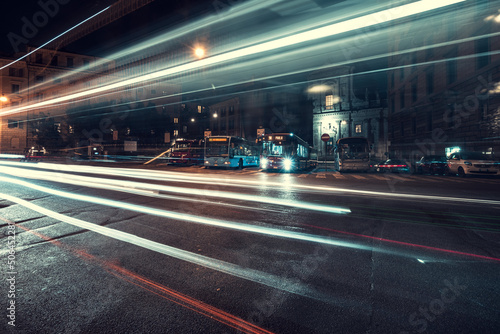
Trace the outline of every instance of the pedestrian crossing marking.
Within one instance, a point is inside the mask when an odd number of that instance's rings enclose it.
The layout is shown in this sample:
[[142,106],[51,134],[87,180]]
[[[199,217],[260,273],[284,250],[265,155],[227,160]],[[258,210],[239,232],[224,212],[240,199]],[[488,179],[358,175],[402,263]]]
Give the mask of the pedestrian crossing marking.
[[350,175],[354,178],[360,180],[366,180],[366,177],[365,176],[357,175]]

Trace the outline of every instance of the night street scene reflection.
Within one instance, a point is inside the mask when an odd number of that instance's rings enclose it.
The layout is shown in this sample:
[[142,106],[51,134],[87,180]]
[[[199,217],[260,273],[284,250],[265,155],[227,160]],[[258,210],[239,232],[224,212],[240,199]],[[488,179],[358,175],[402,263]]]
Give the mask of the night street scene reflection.
[[500,0],[194,0],[178,1],[156,0],[24,0],[6,4],[0,24],[0,279],[1,333],[82,333],[225,334],[234,333],[319,334],[500,333]]

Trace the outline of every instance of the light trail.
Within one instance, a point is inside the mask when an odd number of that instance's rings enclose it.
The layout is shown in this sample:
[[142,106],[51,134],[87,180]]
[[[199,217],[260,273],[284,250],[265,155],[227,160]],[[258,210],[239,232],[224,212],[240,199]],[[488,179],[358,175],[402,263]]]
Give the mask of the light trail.
[[[406,54],[421,51],[470,42],[481,39],[495,37],[500,35],[500,33],[491,33],[488,34],[439,43],[427,46],[419,47],[377,55],[347,60],[326,65],[305,68],[298,70],[272,75],[256,77],[251,80],[245,80],[216,86],[217,89],[221,89],[233,87],[255,82],[276,79],[305,73],[313,71],[325,70],[331,68],[350,64],[382,59],[390,56]],[[341,75],[337,75],[330,77],[323,77],[322,80],[335,79],[358,76],[407,68],[432,65],[447,62],[453,60],[467,60],[500,54],[500,51],[491,51],[487,52],[454,57],[404,65],[390,67]],[[213,90],[213,87],[186,91],[162,96],[115,104],[114,107],[127,106],[132,104],[149,102],[185,95],[205,92]],[[274,85],[270,87],[238,91],[234,91],[230,93],[211,96],[212,99],[243,93],[249,93],[255,91],[270,90],[283,87],[300,85],[318,81],[315,79],[303,81],[296,81],[292,83]],[[266,63],[271,59],[279,56],[273,56],[271,57],[265,57],[259,60],[255,60],[233,64],[224,67],[224,71],[237,71],[253,64]],[[334,42],[332,44],[317,46],[310,48],[311,53],[316,48],[323,50],[331,46],[336,46],[340,42]],[[92,116],[104,116],[112,114],[116,116],[116,111],[111,112],[97,113]],[[18,113],[17,109],[4,111],[1,115],[6,115]],[[285,56],[289,56],[296,53],[302,53],[306,51],[304,50],[286,52]],[[106,96],[113,93],[105,93],[90,97],[82,100]],[[109,108],[106,106],[86,109],[85,111],[104,109]],[[57,104],[51,106],[60,106],[70,104],[73,102],[67,102],[63,103]],[[181,102],[174,102],[162,105],[177,105]],[[149,108],[146,107],[141,109],[135,108],[134,111],[138,111]],[[144,88],[152,84],[139,85]],[[121,112],[130,112],[130,110],[125,110]],[[345,43],[354,38],[349,38]],[[186,100],[183,102],[190,102],[192,101]]]
[[[129,181],[108,179],[64,174],[63,173],[43,172],[33,171],[26,175],[25,170],[8,167],[4,167],[0,172],[2,173],[25,178],[45,180],[61,183],[70,184],[86,187],[98,188],[117,191],[134,192],[141,195],[149,195],[143,191],[157,191],[188,195],[193,195],[193,189],[170,186],[151,184]],[[205,197],[210,197],[253,202],[276,205],[335,214],[346,214],[350,213],[350,209],[290,200],[285,200],[272,197],[259,196],[214,190],[210,190],[197,195]]]
[[103,260],[83,250],[77,249],[61,242],[41,233],[28,228],[20,224],[16,224],[0,216],[0,219],[42,239],[62,249],[70,252],[74,255],[86,261],[97,264],[109,273],[123,280],[155,294],[176,304],[205,316],[236,329],[244,333],[263,334],[271,334],[273,333],[229,313],[182,293],[172,289],[109,261]]
[[60,34],[45,43],[23,56],[1,67],[0,66],[0,70],[2,70],[18,62],[32,54],[47,45],[61,37],[72,30],[76,28],[95,17],[99,15],[110,8],[112,6],[108,6],[102,10],[82,21],[76,25]]
[[[500,201],[496,200],[429,195],[410,194],[404,193],[373,191],[351,189],[347,188],[324,186],[318,186],[295,184],[286,185],[286,188],[282,183],[263,180],[249,180],[234,178],[229,178],[211,177],[210,181],[207,181],[206,176],[198,176],[194,174],[173,172],[136,169],[111,168],[107,167],[83,166],[42,163],[37,163],[28,167],[72,172],[77,172],[110,175],[152,180],[165,181],[171,181],[189,183],[195,183],[213,185],[220,185],[234,187],[245,187],[261,189],[264,187],[271,187],[276,190],[287,188],[288,191],[295,190],[307,191],[325,193],[334,193],[339,194],[343,193],[386,198],[423,200],[430,201],[442,201],[456,203],[487,204],[495,206],[500,206]],[[0,165],[23,167],[27,167],[27,165],[23,163],[4,161],[0,161]]]
[[83,220],[67,216],[37,205],[28,201],[6,194],[0,192],[0,197],[57,220],[65,223],[115,239],[184,261],[201,266],[247,280],[292,293],[313,298],[317,298],[316,294],[307,287],[302,284],[280,277],[248,268],[244,268],[235,264],[212,258],[163,244],[146,239],[133,234],[124,232],[88,222]]
[[74,200],[105,206],[112,207],[175,220],[228,229],[233,230],[252,233],[269,236],[323,244],[341,247],[374,251],[371,247],[360,245],[350,243],[314,235],[280,229],[220,220],[164,210],[112,200],[96,197],[71,193],[48,188],[24,181],[5,177],[0,177],[0,181],[15,184],[49,194]]
[[18,113],[28,109],[38,108],[97,94],[146,81],[150,81],[189,71],[196,69],[210,66],[252,55],[259,54],[306,42],[317,40],[347,32],[371,26],[390,22],[417,14],[430,11],[465,1],[466,0],[444,0],[440,1],[428,0],[423,0],[351,19],[335,23],[288,36],[276,38],[272,40],[254,45],[244,46],[238,49],[219,54],[193,62],[179,65],[129,79],[123,80],[100,87],[86,90],[61,97],[32,104],[32,105],[20,107],[7,111],[11,114]]
[[345,231],[337,230],[325,227],[315,226],[316,225],[303,224],[306,226],[317,229],[325,230],[333,232],[342,234],[355,236],[363,238],[371,239],[384,242],[407,246],[429,250],[458,255],[477,258],[485,260],[490,260],[500,262],[500,258],[498,258],[459,251],[452,250],[423,245],[405,242],[399,241],[383,238],[371,236],[355,233]]

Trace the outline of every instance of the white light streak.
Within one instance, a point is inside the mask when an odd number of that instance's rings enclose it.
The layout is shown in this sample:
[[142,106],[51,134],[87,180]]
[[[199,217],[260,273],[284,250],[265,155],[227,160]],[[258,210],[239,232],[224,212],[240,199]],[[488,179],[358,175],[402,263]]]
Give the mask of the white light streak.
[[299,283],[293,282],[287,279],[270,274],[236,265],[231,263],[194,253],[146,239],[133,234],[124,232],[95,224],[75,218],[66,216],[22,199],[6,194],[0,193],[0,197],[60,221],[118,240],[175,258],[231,275],[285,291],[309,297],[317,298],[309,288]]
[[[62,173],[44,172],[33,171],[27,174],[25,169],[21,169],[9,167],[4,167],[1,171],[1,173],[12,175],[25,178],[46,180],[56,182],[103,189],[118,191],[131,192],[142,195],[147,195],[156,194],[160,191],[188,195],[192,195],[193,189],[170,186],[142,183],[130,181],[100,178],[72,175]],[[350,209],[290,200],[285,200],[272,197],[259,196],[213,190],[209,190],[199,194],[205,197],[212,197],[233,200],[238,200],[291,207],[301,209],[337,214],[347,214],[351,212]]]
[[[137,169],[113,168],[106,167],[84,166],[41,163],[37,163],[28,167],[73,172],[81,172],[97,174],[121,176],[152,180],[169,181],[192,183],[219,185],[234,187],[248,187],[261,189],[264,186],[271,187],[277,190],[284,188],[283,183],[258,180],[252,180],[233,178],[221,178],[211,177],[208,182],[206,176],[199,176],[195,174]],[[500,207],[500,201],[495,200],[453,197],[399,193],[358,190],[346,188],[323,186],[318,186],[295,184],[285,185],[285,188],[306,191],[326,193],[342,193],[387,198],[422,200],[456,202],[461,203],[490,204]],[[0,161],[0,165],[26,167],[28,165],[18,162]]]
[[127,210],[182,221],[190,222],[205,225],[270,236],[324,244],[328,245],[366,250],[372,250],[371,247],[361,245],[309,234],[272,228],[214,219],[181,213],[159,209],[102,198],[92,196],[76,194],[68,192],[56,190],[20,180],[0,176],[0,181],[15,184],[39,191],[57,196],[85,202]]
[[0,66],[0,70],[1,70],[7,67],[20,61],[25,58],[49,44],[74,29],[102,13],[110,8],[112,6],[108,6],[102,10],[86,19],[82,21],[76,25],[60,34],[30,52],[23,56],[1,67]]
[[316,40],[367,27],[400,19],[420,13],[429,11],[465,1],[466,0],[448,0],[444,1],[424,0],[385,10],[340,22],[309,30],[301,33],[297,33],[289,36],[278,38],[265,42],[254,45],[242,47],[242,48],[199,60],[195,62],[180,65],[160,70],[156,72],[117,82],[105,86],[87,90],[61,97],[36,103],[32,105],[20,107],[6,112],[10,114],[20,112],[28,109],[44,107],[50,105],[97,94],[146,81],[167,77],[171,75],[182,73],[196,69],[210,66],[248,56],[267,52],[310,41]]

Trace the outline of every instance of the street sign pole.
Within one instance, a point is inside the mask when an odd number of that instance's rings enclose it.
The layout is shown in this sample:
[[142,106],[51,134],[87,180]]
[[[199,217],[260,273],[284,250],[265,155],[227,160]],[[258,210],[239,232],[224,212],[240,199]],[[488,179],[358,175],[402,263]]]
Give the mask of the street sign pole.
[[325,152],[324,159],[325,167],[325,171],[327,171],[327,143],[330,139],[330,136],[326,133],[325,133],[321,136],[321,140],[325,143]]

